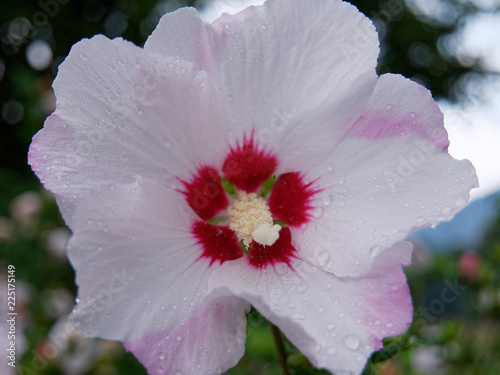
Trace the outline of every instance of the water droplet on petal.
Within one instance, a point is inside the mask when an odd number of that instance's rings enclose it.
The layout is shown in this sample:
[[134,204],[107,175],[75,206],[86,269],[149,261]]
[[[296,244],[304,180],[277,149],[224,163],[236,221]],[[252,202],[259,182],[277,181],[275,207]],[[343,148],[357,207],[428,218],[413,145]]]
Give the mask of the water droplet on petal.
[[161,353],[161,355],[160,353],[158,357],[161,361],[162,360],[165,358],[165,355]]
[[466,204],[466,200],[463,198],[459,198],[455,200],[455,205],[458,207],[462,207]]
[[181,336],[177,336],[176,339],[176,340],[180,342],[181,340],[182,342],[182,337]]
[[307,317],[303,314],[299,313],[294,313],[293,315],[292,313],[292,318],[296,320],[302,320],[306,318]]
[[327,330],[333,330],[334,328],[334,324],[330,323],[329,322],[326,326]]
[[383,248],[379,245],[376,245],[370,248],[369,252],[371,258],[375,258],[380,252],[382,249]]
[[319,218],[321,218],[323,216],[324,212],[324,208],[322,207],[316,207],[313,211],[312,213],[314,217]]
[[80,59],[84,60],[85,61],[87,60],[87,56],[85,54],[81,53],[79,55]]
[[360,345],[360,340],[357,336],[353,335],[347,335],[342,340],[344,344],[348,349],[353,350],[353,351],[358,349]]
[[333,198],[331,194],[327,194],[322,197],[322,201],[325,206],[328,206],[332,204],[333,200]]
[[281,264],[277,264],[275,267],[276,274],[280,275],[278,276],[283,276],[287,274],[288,272],[288,266],[283,263],[279,263]]
[[394,107],[390,104],[389,103],[386,107],[385,106],[386,110],[390,110]]
[[336,349],[333,347],[331,347],[327,349],[328,354],[331,355],[335,355],[336,353]]
[[416,117],[416,114],[413,112],[411,112],[410,115],[413,119],[414,118]]

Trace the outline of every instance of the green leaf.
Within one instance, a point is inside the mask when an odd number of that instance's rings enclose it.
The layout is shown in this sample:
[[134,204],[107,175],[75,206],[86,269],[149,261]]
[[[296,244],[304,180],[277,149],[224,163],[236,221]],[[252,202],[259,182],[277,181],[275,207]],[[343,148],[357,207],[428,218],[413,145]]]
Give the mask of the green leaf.
[[274,184],[275,178],[275,176],[273,176],[271,177],[265,181],[260,190],[260,191],[259,195],[262,197],[267,197],[271,192]]

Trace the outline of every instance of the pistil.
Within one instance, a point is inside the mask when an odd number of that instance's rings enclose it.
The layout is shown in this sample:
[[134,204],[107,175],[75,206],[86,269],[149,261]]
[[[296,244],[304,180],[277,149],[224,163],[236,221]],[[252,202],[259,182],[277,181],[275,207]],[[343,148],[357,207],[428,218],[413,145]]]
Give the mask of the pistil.
[[249,194],[240,190],[238,199],[229,206],[227,212],[230,221],[229,228],[233,230],[239,239],[247,248],[253,240],[262,245],[269,246],[273,245],[279,237],[280,225],[274,224],[269,207],[264,199],[258,196],[254,193]]

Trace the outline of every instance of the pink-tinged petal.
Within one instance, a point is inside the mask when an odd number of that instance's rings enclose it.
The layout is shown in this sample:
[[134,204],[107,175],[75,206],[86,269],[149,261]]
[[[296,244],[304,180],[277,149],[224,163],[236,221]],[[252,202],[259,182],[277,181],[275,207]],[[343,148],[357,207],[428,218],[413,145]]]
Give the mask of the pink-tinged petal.
[[394,138],[413,133],[438,148],[446,149],[449,144],[447,134],[443,127],[443,115],[430,93],[426,88],[400,75],[390,74],[385,74],[379,77],[371,98],[359,117],[354,122],[346,134],[351,137],[358,137],[376,140],[382,138]]
[[[220,266],[203,257],[203,249],[191,231],[193,223],[197,219],[181,193],[150,180],[141,179],[132,184],[103,187],[93,191],[92,196],[78,204],[71,228],[75,233],[68,246],[70,260],[75,269],[79,300],[72,314],[72,320],[79,332],[86,336],[98,337],[130,343],[143,342],[153,335],[153,342],[161,333],[166,337],[175,334],[180,336],[183,322],[194,324],[196,314],[209,311],[208,320],[218,323],[211,330],[198,333],[205,346],[216,346],[212,350],[227,350],[228,342],[218,343],[215,336],[212,343],[207,341],[207,335],[220,329],[233,331],[243,316],[246,305],[236,302],[218,308],[206,303],[209,274]],[[234,351],[221,359],[220,367],[229,366],[237,361],[243,349],[234,341]],[[198,364],[203,367],[204,361],[212,367],[216,359],[200,356]],[[225,315],[236,310],[240,312],[231,318]],[[220,321],[222,313],[226,319],[226,326]],[[152,366],[149,358],[145,358],[145,365]],[[174,368],[165,369],[166,373],[173,373]],[[177,348],[185,353],[186,348]],[[172,366],[179,364],[174,361]]]
[[340,278],[299,259],[293,258],[290,267],[284,264],[266,267],[265,273],[253,267],[242,259],[226,263],[212,274],[209,283],[209,293],[216,295],[236,295],[248,301],[262,314],[274,324],[278,326],[287,337],[316,367],[326,369],[334,373],[360,373],[371,353],[381,347],[381,337],[398,335],[406,330],[412,320],[412,304],[405,276],[401,266],[409,263],[411,254],[411,244],[401,241],[378,256],[371,271],[359,278]]
[[196,308],[169,333],[161,332],[149,333],[139,339],[124,343],[125,348],[133,353],[144,364],[150,375],[180,374],[203,375],[221,374],[235,365],[244,353],[246,334],[246,318],[245,314],[249,309],[249,304],[241,299],[233,297],[224,297],[219,299],[205,302]]
[[255,192],[266,180],[272,176],[278,164],[278,162],[275,156],[262,150],[259,150],[256,143],[254,143],[253,134],[250,139],[244,137],[242,146],[238,143],[235,148],[231,148],[229,153],[224,162],[222,169],[224,177],[239,189],[244,190],[248,193]]
[[229,203],[225,192],[221,184],[221,178],[218,172],[215,168],[207,166],[198,167],[196,174],[192,178],[190,183],[182,181],[184,186],[183,194],[184,194],[188,203],[193,210],[201,219],[208,220],[212,218],[218,213],[226,208]]
[[225,226],[215,225],[202,221],[198,221],[193,224],[192,231],[193,235],[197,238],[199,244],[203,249],[202,257],[209,259],[211,264],[217,261],[221,264],[227,261],[237,259],[243,256],[243,251],[236,236],[234,231]]
[[372,23],[353,6],[339,0],[318,0],[312,6],[306,1],[290,1],[268,0],[262,6],[250,7],[233,16],[225,14],[210,26],[198,19],[193,10],[184,9],[164,16],[146,44],[144,49],[168,56],[175,55],[192,62],[209,73],[215,79],[227,111],[231,114],[235,139],[240,139],[249,128],[255,129],[256,140],[262,145],[270,145],[280,158],[280,173],[299,169],[304,170],[320,162],[344,133],[347,122],[365,106],[376,83],[375,67],[379,51],[377,34]]
[[261,269],[265,268],[269,265],[282,264],[290,265],[291,259],[296,256],[296,251],[292,244],[292,240],[289,227],[282,227],[279,233],[279,237],[273,245],[269,246],[262,245],[254,241],[252,241],[248,255],[248,262],[257,269]]
[[299,226],[308,222],[311,215],[310,211],[312,207],[311,202],[313,197],[318,191],[313,188],[312,183],[305,183],[299,172],[291,172],[289,173],[281,174],[276,180],[274,184],[273,189],[269,198],[268,204],[272,213],[275,218],[284,221],[291,226]]
[[36,173],[48,189],[55,193],[65,220],[69,223],[76,202],[99,184],[132,183],[136,175],[152,179],[169,186],[182,187],[177,178],[188,179],[200,164],[222,165],[225,155],[222,151],[227,148],[229,126],[217,95],[206,73],[197,71],[191,63],[174,58],[166,58],[150,54],[128,42],[118,39],[110,40],[102,36],[97,36],[89,40],[83,40],[75,45],[66,59],[60,66],[54,85],[57,101],[56,112],[46,120],[44,127],[34,138],[29,153],[29,161]]
[[[307,228],[291,231],[297,249],[301,248],[301,256],[317,266],[341,276],[354,276],[362,274],[370,268],[375,256],[385,248],[405,238],[411,231],[451,219],[469,200],[471,189],[478,186],[475,170],[469,161],[457,161],[450,156],[445,148],[448,143],[441,113],[427,90],[399,76],[385,75],[380,78],[380,83],[365,113],[378,113],[383,110],[392,114],[386,123],[371,123],[378,115],[360,117],[349,130],[345,137],[322,163],[307,171],[306,176],[309,180],[315,180],[323,190],[314,196],[314,209]],[[403,126],[399,119],[415,119]],[[384,109],[391,102],[390,110]]]

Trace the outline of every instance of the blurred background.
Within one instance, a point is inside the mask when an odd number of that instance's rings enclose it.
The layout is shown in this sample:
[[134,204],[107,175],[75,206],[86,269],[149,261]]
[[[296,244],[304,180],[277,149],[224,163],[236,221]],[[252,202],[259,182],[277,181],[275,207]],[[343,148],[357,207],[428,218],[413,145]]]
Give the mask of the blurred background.
[[[429,87],[445,115],[445,123],[451,139],[450,153],[457,159],[469,158],[476,167],[482,188],[473,191],[473,202],[449,222],[413,234],[410,239],[415,245],[413,264],[406,269],[415,308],[414,323],[405,335],[385,340],[386,349],[372,356],[364,374],[500,374],[500,167],[500,14],[500,0],[353,0],[354,4],[376,24],[381,42],[378,73],[399,73]],[[6,321],[8,265],[15,265],[18,318],[16,328],[17,368],[10,368],[5,354],[0,354],[0,374],[83,375],[146,374],[141,365],[117,343],[80,337],[66,320],[75,300],[74,273],[65,256],[65,245],[71,234],[61,219],[52,196],[43,189],[27,164],[26,157],[31,138],[43,125],[44,119],[53,111],[55,100],[51,88],[58,66],[67,55],[72,45],[81,39],[101,33],[111,38],[120,36],[142,46],[162,15],[183,6],[196,6],[204,20],[212,21],[223,11],[233,13],[249,3],[257,4],[263,1],[223,0],[219,1],[143,0],[2,0],[0,7],[0,312],[0,353],[6,353],[8,326]],[[281,374],[269,328],[257,313],[253,311],[248,316],[248,336],[246,356],[227,374]],[[288,364],[293,374],[327,374],[316,370],[287,342]]]

